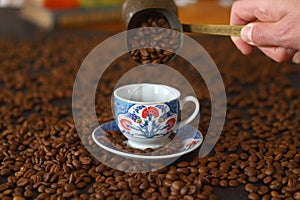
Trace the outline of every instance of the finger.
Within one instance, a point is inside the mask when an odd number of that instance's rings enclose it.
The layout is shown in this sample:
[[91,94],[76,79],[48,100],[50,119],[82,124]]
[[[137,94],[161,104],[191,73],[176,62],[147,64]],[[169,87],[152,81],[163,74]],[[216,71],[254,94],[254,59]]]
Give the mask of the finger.
[[258,47],[263,53],[275,61],[280,63],[288,61],[291,61],[293,57],[295,54],[296,50],[292,49],[288,49],[283,47]]
[[252,46],[248,44],[240,38],[238,37],[231,37],[231,38],[233,42],[236,46],[241,52],[242,54],[247,55],[251,54],[253,50],[253,47]]
[[[251,11],[253,7],[251,6],[248,7],[245,5],[252,4],[251,1],[247,0],[243,0],[245,1],[235,1],[232,6],[231,10],[230,19],[230,24],[232,25],[236,25],[247,24],[248,22],[256,20],[256,16],[253,15]],[[242,11],[244,12],[241,12]],[[248,16],[245,16],[246,15]]]
[[261,21],[274,22],[279,21],[282,17],[286,15],[284,4],[283,2],[279,1],[263,0],[265,1],[259,0],[238,0],[240,1],[235,1],[233,5],[232,6],[230,18],[230,24],[234,25],[237,24],[246,24],[250,22],[257,21]]
[[297,64],[300,64],[300,51],[297,51],[294,55],[292,61],[293,62]]
[[282,44],[284,40],[283,38],[288,36],[283,34],[284,32],[285,27],[282,27],[280,24],[276,23],[267,23],[257,22],[255,23],[251,23],[246,25],[241,31],[241,38],[246,42],[252,45],[261,46],[280,46],[284,45]]

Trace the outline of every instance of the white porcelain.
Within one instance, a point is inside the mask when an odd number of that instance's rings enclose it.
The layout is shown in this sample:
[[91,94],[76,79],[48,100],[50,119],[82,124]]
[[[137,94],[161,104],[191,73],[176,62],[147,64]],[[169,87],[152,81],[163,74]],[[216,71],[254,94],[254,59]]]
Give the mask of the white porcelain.
[[[184,126],[191,122],[197,115],[199,111],[199,104],[198,99],[192,96],[188,96],[181,100],[181,93],[176,89],[167,85],[143,83],[141,84],[134,84],[122,86],[118,88],[114,91],[114,113],[116,122],[120,130],[128,140],[128,144],[132,147],[141,149],[150,148],[157,148],[165,145],[170,134],[179,128]],[[186,102],[193,102],[195,105],[194,113],[183,121],[178,122],[178,115]]]
[[[194,127],[190,125],[186,125],[182,127],[177,130],[176,135],[173,140],[171,140],[169,144],[161,149],[160,155],[142,154],[136,154],[123,151],[116,148],[112,143],[105,135],[102,131],[114,130],[115,131],[119,129],[115,121],[111,121],[101,125],[94,129],[93,134],[92,132],[92,137],[95,143],[102,148],[114,154],[121,156],[128,157],[126,158],[145,159],[158,160],[162,159],[175,158],[191,152],[199,147],[203,141],[203,137],[200,131]],[[168,153],[167,148],[176,149],[172,153]],[[125,144],[128,141],[124,141]]]

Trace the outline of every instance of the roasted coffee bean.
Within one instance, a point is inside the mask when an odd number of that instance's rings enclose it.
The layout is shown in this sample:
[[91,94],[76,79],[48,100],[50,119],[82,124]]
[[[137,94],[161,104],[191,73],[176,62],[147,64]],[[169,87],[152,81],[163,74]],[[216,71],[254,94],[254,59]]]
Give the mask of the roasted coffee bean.
[[252,183],[257,183],[259,181],[258,177],[252,176],[250,177],[248,177],[248,181]]
[[26,199],[20,196],[16,196],[12,199],[15,200],[24,200]]
[[249,183],[245,185],[245,190],[250,193],[256,193],[258,191],[258,187],[250,183]]
[[125,191],[125,193],[124,191],[120,197],[120,200],[127,200],[132,199],[132,195],[129,191]]
[[81,164],[86,165],[90,164],[92,161],[93,160],[89,157],[80,157],[79,159],[81,163]]
[[293,198],[297,200],[299,200],[300,198],[300,192],[298,191],[299,192],[295,192]]
[[11,171],[8,169],[5,168],[0,170],[0,174],[1,176],[5,176],[9,175]]
[[272,177],[270,176],[268,176],[263,179],[263,183],[268,184],[272,181]]
[[35,198],[38,199],[45,199],[49,197],[49,194],[45,193],[41,193]]
[[30,198],[34,196],[34,193],[32,191],[28,190],[27,189],[24,193],[24,196],[28,198]]
[[256,176],[257,173],[256,170],[251,167],[246,167],[244,170],[244,172],[247,176],[252,177],[252,176]]
[[237,180],[229,180],[228,182],[229,186],[233,187],[237,187],[239,184]]
[[282,188],[282,184],[278,181],[274,180],[276,181],[273,181],[271,182],[269,187],[274,190],[278,190]]
[[165,178],[170,180],[173,181],[178,180],[178,175],[174,173],[168,173]]
[[265,170],[265,174],[269,176],[271,176],[274,172],[275,171],[273,167],[272,166],[268,166]]
[[7,190],[10,186],[10,184],[8,183],[2,183],[0,186],[0,190],[1,192]]
[[66,184],[64,187],[65,191],[72,191],[77,187],[72,184]]
[[249,199],[252,200],[256,200],[260,199],[259,195],[255,193],[250,193],[248,196]]
[[178,191],[185,185],[184,182],[180,181],[174,181],[171,185],[171,189],[177,190]]
[[45,192],[46,187],[43,185],[42,185],[38,187],[38,192],[41,193]]
[[209,162],[207,166],[208,166],[208,168],[212,169],[217,167],[218,165],[218,163],[216,162]]
[[266,186],[262,185],[262,187],[261,185],[258,191],[258,194],[262,196],[268,193],[269,192],[269,188]]
[[177,172],[180,174],[181,173],[187,175],[191,172],[190,171],[188,168],[177,168]]
[[180,190],[180,195],[186,195],[187,194],[189,190],[189,186],[187,185],[183,186]]
[[272,197],[268,194],[267,194],[263,196],[262,195],[262,200],[270,200],[271,198]]
[[220,186],[223,187],[228,187],[228,181],[226,180],[221,180],[219,183]]
[[189,163],[185,161],[177,163],[177,167],[181,168],[185,168],[189,166]]

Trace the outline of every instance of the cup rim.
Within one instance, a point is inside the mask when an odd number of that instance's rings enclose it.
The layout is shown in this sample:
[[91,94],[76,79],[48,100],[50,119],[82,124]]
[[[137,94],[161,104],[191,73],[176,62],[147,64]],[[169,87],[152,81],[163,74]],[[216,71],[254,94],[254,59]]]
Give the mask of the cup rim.
[[[142,105],[157,104],[164,103],[173,101],[180,98],[181,94],[179,90],[173,87],[166,85],[162,84],[144,83],[136,83],[134,84],[129,84],[121,86],[114,90],[114,97],[125,102],[136,104],[144,104]],[[174,97],[172,98],[167,99],[163,101],[144,101],[146,102],[141,101],[137,101],[126,99],[122,97],[121,98],[118,94],[119,91],[124,89],[128,87],[132,87],[133,86],[141,86],[139,87],[146,86],[157,86],[166,88],[170,90],[174,91],[174,93],[176,93]]]

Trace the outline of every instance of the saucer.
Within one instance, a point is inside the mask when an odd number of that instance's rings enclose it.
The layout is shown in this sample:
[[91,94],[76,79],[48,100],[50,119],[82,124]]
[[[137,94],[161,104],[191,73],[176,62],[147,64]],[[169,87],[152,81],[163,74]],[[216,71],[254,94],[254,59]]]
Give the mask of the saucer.
[[[181,156],[185,154],[189,153],[199,147],[203,141],[203,136],[200,131],[191,125],[187,125],[182,127],[176,131],[176,136],[165,146],[157,150],[155,150],[151,153],[137,154],[123,151],[115,147],[113,143],[106,136],[101,130],[107,131],[111,130],[118,131],[119,129],[115,121],[111,121],[101,125],[94,129],[92,133],[92,137],[95,143],[102,148],[108,151],[117,155],[122,156],[129,158],[142,159],[162,159],[173,158]],[[128,141],[124,141],[125,143]],[[168,151],[171,149],[172,151]],[[156,153],[159,152],[159,154]]]

